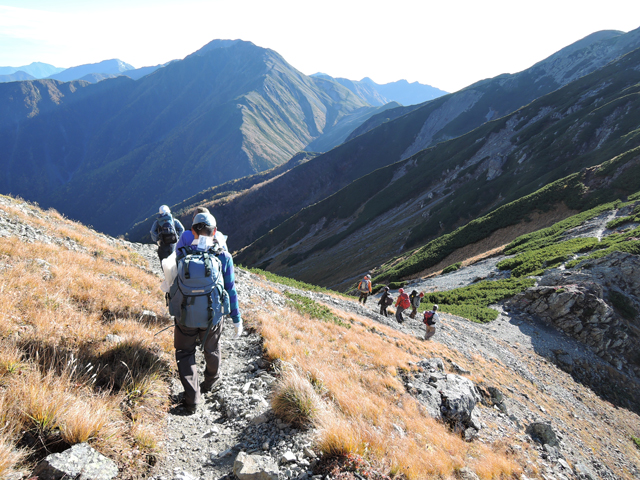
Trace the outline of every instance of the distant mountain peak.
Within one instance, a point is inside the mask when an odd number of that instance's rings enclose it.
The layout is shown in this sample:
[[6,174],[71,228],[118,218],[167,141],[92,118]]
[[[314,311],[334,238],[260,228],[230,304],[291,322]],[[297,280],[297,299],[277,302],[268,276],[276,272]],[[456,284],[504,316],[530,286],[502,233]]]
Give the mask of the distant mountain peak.
[[210,51],[219,49],[223,49],[228,48],[235,45],[239,43],[254,45],[252,42],[246,41],[239,39],[232,40],[230,39],[217,39],[210,42],[189,56],[196,55],[200,56]]

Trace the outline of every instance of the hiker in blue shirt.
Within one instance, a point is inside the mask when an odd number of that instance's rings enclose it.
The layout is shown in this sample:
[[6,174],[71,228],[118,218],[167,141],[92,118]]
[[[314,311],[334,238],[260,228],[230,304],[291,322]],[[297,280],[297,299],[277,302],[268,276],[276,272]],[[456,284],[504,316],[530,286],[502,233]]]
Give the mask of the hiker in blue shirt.
[[180,221],[172,217],[169,207],[163,204],[159,210],[158,218],[154,222],[151,228],[150,233],[152,241],[158,245],[157,253],[161,262],[172,254],[175,250],[178,240],[184,231],[184,228]]
[[[221,318],[209,328],[189,328],[176,322],[174,330],[174,344],[180,379],[185,391],[183,405],[189,413],[194,413],[201,402],[201,393],[207,392],[219,385],[221,355],[219,342],[221,337],[224,323]],[[201,243],[205,245],[204,251],[213,251],[221,263],[221,270],[223,277],[224,289],[229,297],[230,315],[232,319],[235,332],[235,338],[239,338],[242,333],[242,322],[235,285],[235,277],[233,259],[230,253],[220,248],[214,240],[216,229],[216,222],[214,217],[207,213],[197,213],[193,221],[192,232],[194,239],[191,245],[184,247],[177,251],[179,256],[191,248],[201,250]],[[199,383],[195,354],[197,338],[204,342],[203,348],[206,365],[203,382]],[[174,269],[174,277],[166,279],[170,285],[177,279],[177,273]]]

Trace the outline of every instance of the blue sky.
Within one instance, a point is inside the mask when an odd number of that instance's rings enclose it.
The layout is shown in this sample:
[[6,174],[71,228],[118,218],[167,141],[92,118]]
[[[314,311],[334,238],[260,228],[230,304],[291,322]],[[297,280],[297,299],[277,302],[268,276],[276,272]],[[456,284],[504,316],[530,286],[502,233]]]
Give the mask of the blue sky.
[[215,38],[243,39],[278,52],[291,64],[305,74],[320,72],[356,80],[368,76],[380,84],[402,79],[429,84],[448,91],[455,91],[481,79],[523,70],[565,46],[598,30],[630,30],[640,27],[640,0],[564,0],[528,2],[516,0],[451,0],[445,1],[415,0],[331,0],[315,1],[293,0],[107,0],[0,0],[0,66],[19,66],[39,61],[65,67],[117,58],[138,67],[157,64],[184,57]]

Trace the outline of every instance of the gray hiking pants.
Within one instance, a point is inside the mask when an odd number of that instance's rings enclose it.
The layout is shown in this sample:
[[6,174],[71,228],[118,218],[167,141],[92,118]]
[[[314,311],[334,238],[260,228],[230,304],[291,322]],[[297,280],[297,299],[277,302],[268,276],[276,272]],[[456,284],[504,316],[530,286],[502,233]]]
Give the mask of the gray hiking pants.
[[[197,369],[195,355],[197,339],[203,340],[206,329],[190,328],[176,325],[174,329],[174,346],[176,350],[176,358],[180,380],[184,389],[184,402],[189,405],[201,403],[199,379]],[[204,354],[206,365],[204,377],[204,384],[210,386],[219,379],[219,369],[221,357],[219,342],[223,328],[223,319],[217,324],[211,328],[204,347]]]
[[426,330],[424,339],[427,340],[431,338],[436,332],[436,327],[432,325],[426,325]]
[[402,312],[406,309],[400,306],[397,306],[396,309],[396,314],[395,314],[397,322],[399,323],[403,323],[404,321],[404,317],[403,319]]

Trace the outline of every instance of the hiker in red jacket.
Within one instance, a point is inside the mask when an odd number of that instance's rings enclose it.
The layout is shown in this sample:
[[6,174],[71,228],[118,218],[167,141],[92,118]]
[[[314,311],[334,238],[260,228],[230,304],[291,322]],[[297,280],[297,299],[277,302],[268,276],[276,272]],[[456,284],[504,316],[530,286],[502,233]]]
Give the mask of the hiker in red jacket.
[[402,313],[405,309],[409,308],[411,304],[409,297],[410,296],[403,291],[405,290],[401,288],[398,290],[399,296],[396,302],[396,319],[399,323],[403,323],[404,319]]

